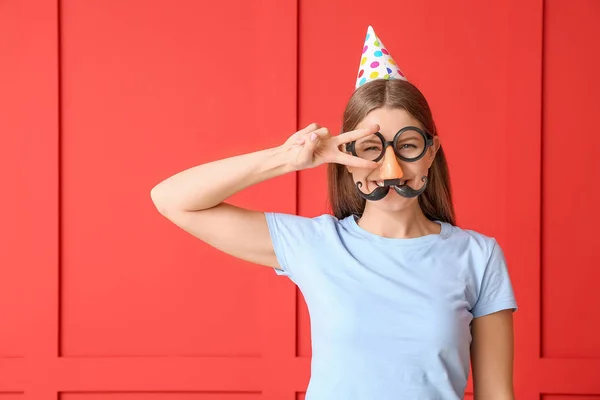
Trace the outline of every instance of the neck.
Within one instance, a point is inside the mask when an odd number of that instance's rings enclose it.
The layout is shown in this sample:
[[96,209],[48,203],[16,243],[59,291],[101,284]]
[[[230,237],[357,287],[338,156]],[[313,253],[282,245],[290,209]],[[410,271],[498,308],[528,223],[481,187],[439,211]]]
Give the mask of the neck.
[[432,234],[439,234],[441,230],[441,226],[427,218],[422,211],[416,198],[409,207],[399,211],[389,211],[383,210],[371,205],[368,201],[362,216],[358,222],[359,226],[369,232],[387,238],[414,238]]

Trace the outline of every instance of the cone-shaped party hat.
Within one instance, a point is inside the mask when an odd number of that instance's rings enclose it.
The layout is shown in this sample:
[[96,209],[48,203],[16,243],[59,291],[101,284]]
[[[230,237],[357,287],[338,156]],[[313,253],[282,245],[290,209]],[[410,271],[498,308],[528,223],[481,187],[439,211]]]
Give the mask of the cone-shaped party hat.
[[393,59],[390,54],[376,34],[371,26],[369,26],[367,32],[364,44],[355,89],[370,81],[378,79],[400,79],[407,80],[399,68],[397,64]]

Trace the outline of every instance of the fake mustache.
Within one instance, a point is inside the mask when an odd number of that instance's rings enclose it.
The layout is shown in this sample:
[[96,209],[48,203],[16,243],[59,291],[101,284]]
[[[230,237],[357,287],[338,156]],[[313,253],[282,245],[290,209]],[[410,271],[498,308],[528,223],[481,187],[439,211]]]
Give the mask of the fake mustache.
[[413,198],[423,193],[427,187],[428,181],[427,175],[422,177],[423,186],[419,189],[414,189],[407,184],[399,185],[400,179],[386,180],[384,182],[384,186],[379,186],[370,193],[364,193],[359,189],[364,185],[360,181],[356,183],[356,186],[360,196],[367,200],[376,201],[384,198],[392,187],[393,187],[396,192],[403,197],[408,198]]

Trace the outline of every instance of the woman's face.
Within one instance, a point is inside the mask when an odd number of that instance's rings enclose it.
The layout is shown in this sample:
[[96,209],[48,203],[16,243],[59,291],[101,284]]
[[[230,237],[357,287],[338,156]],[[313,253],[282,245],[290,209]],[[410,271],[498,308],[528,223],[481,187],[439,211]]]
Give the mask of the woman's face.
[[[423,185],[421,178],[428,175],[428,171],[432,164],[439,145],[439,138],[434,136],[434,145],[428,148],[425,155],[419,160],[412,162],[406,162],[397,158],[391,145],[387,147],[384,157],[378,163],[378,167],[374,169],[348,167],[355,183],[362,182],[361,192],[370,193],[386,180],[391,179],[398,179],[414,189],[420,189]],[[392,141],[397,132],[407,126],[415,126],[424,129],[421,123],[404,109],[379,108],[372,111],[357,125],[356,129],[365,128],[374,124],[380,125],[379,131],[387,141]],[[413,198],[406,198],[401,196],[392,188],[383,199],[376,201],[367,201],[366,207],[373,207],[382,208],[389,211],[398,211],[413,205],[417,201],[417,197]]]

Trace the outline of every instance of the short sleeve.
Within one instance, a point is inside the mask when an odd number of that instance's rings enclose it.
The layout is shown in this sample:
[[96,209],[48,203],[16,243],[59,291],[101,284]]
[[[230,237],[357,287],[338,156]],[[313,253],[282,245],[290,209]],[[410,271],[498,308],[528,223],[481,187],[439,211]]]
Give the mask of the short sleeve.
[[517,305],[510,277],[508,272],[504,254],[501,248],[494,239],[491,255],[483,273],[478,282],[477,295],[477,299],[471,311],[474,318],[479,317],[499,311],[507,309],[517,310]]
[[265,212],[265,214],[271,239],[277,259],[281,269],[275,269],[275,272],[279,275],[287,276],[294,281],[298,272],[297,270],[304,260],[303,253],[309,249],[311,243],[318,239],[321,234],[321,230],[319,226],[319,218],[309,218],[290,214]]

